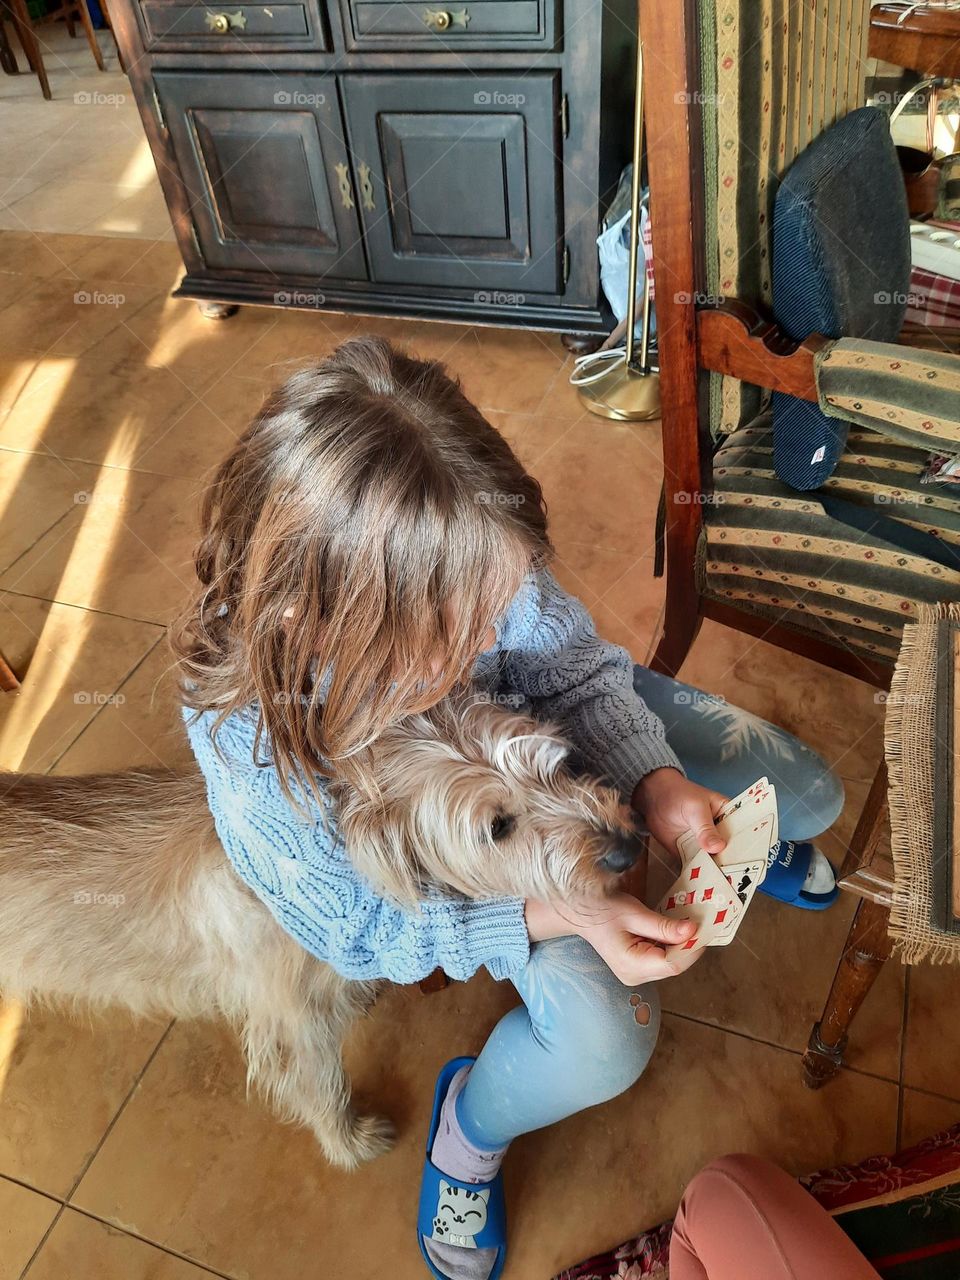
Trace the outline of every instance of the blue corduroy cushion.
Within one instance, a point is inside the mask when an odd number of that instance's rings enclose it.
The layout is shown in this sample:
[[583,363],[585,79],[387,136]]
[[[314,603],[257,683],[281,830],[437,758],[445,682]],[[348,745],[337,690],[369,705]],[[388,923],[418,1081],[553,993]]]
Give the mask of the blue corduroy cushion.
[[[903,324],[911,273],[909,218],[905,190],[886,114],[875,108],[861,108],[847,115],[818,137],[798,158],[783,179],[775,201],[772,256],[773,310],[779,326],[797,342],[816,332],[831,338],[855,337],[894,342]],[[817,405],[777,392],[773,397],[774,468],[781,481],[801,491],[819,487],[832,473],[846,445],[848,423],[827,417]]]

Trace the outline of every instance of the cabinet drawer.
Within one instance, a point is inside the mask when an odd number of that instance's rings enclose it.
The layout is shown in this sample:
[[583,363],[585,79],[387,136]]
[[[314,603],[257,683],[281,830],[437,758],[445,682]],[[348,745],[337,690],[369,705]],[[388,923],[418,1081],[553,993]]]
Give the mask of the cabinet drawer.
[[355,43],[359,46],[435,48],[458,46],[497,48],[524,47],[534,44],[553,44],[555,0],[460,0],[448,6],[441,3],[394,3],[389,0],[348,0]]
[[222,5],[177,3],[166,0],[140,0],[139,13],[146,48],[153,49],[221,51],[235,53],[245,50],[253,52],[289,45],[299,48],[324,49],[328,47],[320,14],[309,0],[288,0],[262,5],[226,3]]

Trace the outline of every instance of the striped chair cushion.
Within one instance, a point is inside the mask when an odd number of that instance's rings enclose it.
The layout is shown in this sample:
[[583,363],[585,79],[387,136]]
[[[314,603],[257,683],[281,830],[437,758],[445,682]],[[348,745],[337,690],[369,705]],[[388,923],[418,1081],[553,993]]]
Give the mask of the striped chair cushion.
[[[704,147],[706,290],[710,297],[739,298],[769,310],[772,301],[770,231],[778,179],[808,143],[838,118],[863,105],[870,0],[699,0],[701,103]],[[710,419],[717,433],[729,433],[755,416],[761,407],[762,390],[726,376],[710,375]]]
[[715,456],[713,501],[707,504],[698,566],[703,594],[876,657],[896,659],[903,622],[915,618],[920,601],[960,600],[960,573],[858,530],[826,514],[817,494],[831,495],[878,509],[917,530],[935,534],[960,551],[960,504],[951,493],[918,483],[925,454],[868,430],[851,429],[846,452],[830,480],[817,493],[799,494],[778,481],[773,471],[771,422],[767,413],[729,437]]

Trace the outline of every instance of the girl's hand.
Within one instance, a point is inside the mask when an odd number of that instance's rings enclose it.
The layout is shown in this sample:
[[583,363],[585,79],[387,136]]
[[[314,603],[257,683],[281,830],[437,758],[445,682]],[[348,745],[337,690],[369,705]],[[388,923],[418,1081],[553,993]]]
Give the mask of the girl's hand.
[[669,851],[676,852],[676,840],[687,831],[694,831],[701,848],[712,854],[719,854],[725,847],[725,842],[715,828],[714,821],[728,798],[690,781],[675,768],[660,768],[645,776],[637,785],[631,803],[643,816],[649,830],[656,840]]
[[557,908],[536,900],[526,901],[526,922],[531,942],[554,937],[576,935],[583,937],[603,959],[614,974],[624,985],[633,986],[674,976],[690,967],[703,954],[700,948],[668,959],[663,948],[687,940],[695,931],[695,925],[689,920],[672,920],[655,912],[628,894],[615,894],[575,908]]

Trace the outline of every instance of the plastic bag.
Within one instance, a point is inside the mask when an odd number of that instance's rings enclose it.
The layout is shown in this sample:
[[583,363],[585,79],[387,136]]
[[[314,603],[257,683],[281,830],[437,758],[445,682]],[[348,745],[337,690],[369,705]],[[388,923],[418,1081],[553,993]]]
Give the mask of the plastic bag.
[[[597,237],[600,268],[601,286],[611,308],[619,323],[627,315],[629,268],[630,210],[626,211]],[[649,221],[646,205],[647,195],[645,190],[641,201],[639,238],[643,256],[642,261],[638,260],[636,334],[640,334],[642,320],[643,272],[645,263],[652,301],[653,297],[652,250]],[[655,332],[655,312],[651,305],[651,333]]]

